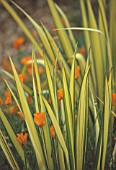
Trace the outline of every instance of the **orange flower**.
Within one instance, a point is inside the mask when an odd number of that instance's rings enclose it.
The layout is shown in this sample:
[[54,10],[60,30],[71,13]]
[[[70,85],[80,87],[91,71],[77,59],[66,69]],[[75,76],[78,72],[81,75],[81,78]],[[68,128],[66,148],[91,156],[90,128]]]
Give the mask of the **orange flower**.
[[23,116],[22,112],[18,111],[17,113],[20,117],[23,121],[24,120],[24,116]]
[[3,100],[4,99],[0,98],[0,106],[3,106],[4,104]]
[[23,76],[24,75],[20,74],[18,75],[21,83],[23,84],[24,81]]
[[34,121],[37,125],[41,127],[45,125],[45,116],[44,112],[39,112],[41,113],[35,113],[34,116]]
[[17,112],[18,108],[18,106],[16,105],[11,106],[8,110],[8,113],[13,114],[15,114]]
[[5,58],[3,58],[2,61],[2,65],[3,69],[8,70],[9,66],[9,63],[7,59]]
[[10,91],[6,91],[8,92],[5,92],[5,104],[8,105],[12,103],[12,100]]
[[[32,56],[27,56],[23,57],[20,61],[22,65],[26,64],[30,61],[32,60]],[[44,58],[40,55],[38,55],[37,58]],[[31,63],[27,65],[28,67],[32,66],[32,63]]]
[[86,47],[81,47],[79,50],[80,53],[84,55],[86,51],[85,48]]
[[55,138],[53,137],[55,137],[55,133],[54,126],[52,124],[50,127],[50,133],[51,137]]
[[60,89],[57,91],[58,97],[58,101],[62,100],[63,98],[63,91],[64,90]]
[[25,40],[23,37],[19,37],[15,39],[13,43],[14,48],[16,49],[20,49],[20,48],[23,44]]
[[75,79],[76,81],[79,77],[80,73],[80,67],[78,66],[76,68],[75,75]]
[[21,133],[16,135],[18,136],[16,139],[19,143],[22,147],[22,144],[27,144],[27,142],[28,134],[26,132],[25,134]]
[[[20,64],[24,64],[23,65],[28,63],[28,62],[32,60],[32,56],[25,56],[27,57],[23,57],[20,62],[22,63]],[[32,65],[33,64],[28,64],[28,67]]]
[[116,94],[112,94],[112,105],[116,105]]

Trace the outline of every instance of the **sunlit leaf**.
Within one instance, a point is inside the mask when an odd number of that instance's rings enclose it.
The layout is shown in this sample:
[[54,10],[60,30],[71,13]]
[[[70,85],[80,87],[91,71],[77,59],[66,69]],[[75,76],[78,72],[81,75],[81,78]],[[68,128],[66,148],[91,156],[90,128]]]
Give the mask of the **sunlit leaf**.
[[15,158],[12,153],[11,150],[6,141],[4,135],[3,136],[1,129],[0,131],[0,145],[3,151],[4,151],[4,155],[5,154],[8,161],[13,170],[19,170],[20,169],[15,159]]

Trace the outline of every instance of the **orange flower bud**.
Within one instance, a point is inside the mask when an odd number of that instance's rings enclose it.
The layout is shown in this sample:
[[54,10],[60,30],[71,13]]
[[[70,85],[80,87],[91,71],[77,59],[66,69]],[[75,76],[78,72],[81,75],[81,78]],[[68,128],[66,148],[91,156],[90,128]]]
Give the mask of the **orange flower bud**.
[[79,77],[80,73],[80,67],[78,66],[76,68],[75,75],[75,79],[76,81]]
[[50,133],[51,137],[55,138],[53,137],[55,137],[55,133],[54,126],[52,124],[50,127]]
[[16,135],[18,136],[16,139],[19,143],[22,147],[22,144],[27,144],[28,134],[26,132],[25,134],[21,133]]
[[8,92],[5,92],[5,104],[8,105],[12,103],[12,100],[10,91],[6,91]]
[[45,125],[45,116],[44,112],[39,112],[41,113],[35,113],[34,116],[34,121],[37,125],[41,127]]
[[64,90],[60,89],[57,91],[58,97],[58,101],[62,100],[63,98],[63,91]]
[[112,94],[112,105],[116,105],[116,94]]
[[20,117],[23,121],[24,120],[24,116],[23,116],[22,112],[18,111],[17,113]]
[[20,49],[20,48],[23,44],[25,40],[23,37],[19,37],[15,39],[13,43],[14,48],[16,49]]
[[80,53],[84,55],[86,51],[85,48],[86,47],[81,47],[79,50]]

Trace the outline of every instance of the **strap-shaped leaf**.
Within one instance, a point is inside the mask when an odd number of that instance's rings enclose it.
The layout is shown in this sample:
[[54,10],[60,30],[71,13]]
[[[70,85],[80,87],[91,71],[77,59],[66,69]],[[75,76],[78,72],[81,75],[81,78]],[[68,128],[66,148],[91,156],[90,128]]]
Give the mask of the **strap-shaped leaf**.
[[43,96],[43,100],[47,110],[47,112],[49,115],[55,130],[57,136],[60,144],[64,152],[66,159],[67,164],[67,168],[70,169],[69,161],[69,157],[68,152],[64,139],[60,128],[56,118],[50,106],[44,97]]
[[11,150],[6,141],[4,135],[3,136],[1,129],[0,132],[0,145],[8,161],[10,165],[13,170],[20,170],[18,165],[11,151]]
[[[23,88],[24,88],[24,90],[29,94],[32,95],[33,92],[32,89],[25,84],[23,84]],[[6,71],[6,70],[2,70],[3,73],[5,73],[5,75],[12,79],[14,81],[14,78],[13,75]],[[14,87],[15,88],[15,87]],[[16,89],[15,90],[16,90]]]
[[[91,77],[89,78],[91,78],[92,86],[94,86],[95,92],[97,92],[96,81],[95,65],[95,59],[94,59],[92,50],[90,48],[91,47],[90,33],[88,31],[84,31],[85,42],[86,48],[86,49],[89,53],[90,61],[92,63],[90,73]],[[88,28],[89,26],[87,15],[86,6],[84,0],[81,0],[80,2],[82,14],[83,26],[84,28]],[[89,52],[89,48],[90,50],[90,52]]]
[[50,69],[48,63],[47,59],[44,58],[45,64],[46,73],[48,82],[49,89],[50,93],[53,106],[55,114],[56,114],[57,120],[59,120],[58,109],[56,105],[55,92],[54,84],[53,79],[51,75]]
[[10,138],[18,153],[23,161],[24,163],[25,161],[25,159],[24,152],[22,148],[18,142],[17,142],[15,133],[14,132],[10,124],[6,118],[4,114],[0,108],[0,117],[3,123],[8,134]]
[[10,83],[6,82],[8,81],[3,78],[5,83],[6,83],[6,84],[12,95],[21,113],[23,113],[22,110],[22,109],[15,94],[14,93],[9,84]]
[[[103,95],[104,79],[105,77],[104,76],[103,63],[104,65],[103,60],[103,59],[101,51],[100,42],[99,35],[98,33],[90,32],[91,44],[93,52],[95,64],[96,79],[97,81],[98,96],[103,100]],[[89,27],[96,29],[97,29],[97,26],[95,18],[93,12],[90,0],[88,0],[87,3],[88,12],[89,22]]]
[[[107,53],[106,48],[106,39],[102,36],[98,37],[100,38],[101,47],[103,59],[103,64],[104,62],[103,67],[103,68],[106,73],[106,64],[107,58],[106,55],[107,55],[106,51]],[[100,8],[99,11],[99,28],[101,31],[105,33],[104,22],[103,23],[103,18],[102,13]],[[102,9],[103,11],[105,7],[106,7],[104,2],[102,0],[102,3],[104,3],[104,8]],[[102,5],[102,7],[103,7],[103,6]]]
[[87,124],[88,120],[88,74],[90,67],[91,66],[87,66],[86,70],[82,84],[80,94],[78,109],[77,117],[77,121],[76,138],[76,169],[82,170],[84,165],[85,155],[87,140],[87,134],[88,122]]
[[[49,131],[47,118],[45,114],[45,116],[46,124],[44,125],[42,131],[43,129],[45,141],[46,150],[47,158],[48,167],[51,169],[53,168],[53,161],[51,155],[51,148],[50,135]],[[34,63],[35,74],[37,82],[38,91],[40,104],[40,110],[41,112],[45,112],[45,108],[42,98],[42,89],[41,85],[40,76],[38,70],[37,60],[36,59],[34,49],[32,49],[32,56]]]
[[74,58],[71,71],[70,84],[70,95],[71,99],[72,113],[72,118],[73,130],[74,128],[74,117],[75,111],[74,113],[75,107],[75,58]]
[[56,58],[57,58],[61,67],[62,67],[62,62],[66,70],[68,77],[70,77],[70,69],[68,65],[61,52],[54,40],[50,34],[44,26],[45,25],[42,25],[48,39],[51,45]]
[[[66,56],[69,57],[72,55],[73,55],[73,50],[69,39],[66,32],[64,31],[58,31],[58,33],[62,46],[64,49]],[[58,28],[63,28],[63,24],[62,23],[59,15],[55,7],[55,5],[53,1],[54,0],[48,0],[48,4],[53,18],[56,26]]]
[[[56,116],[56,118],[58,122],[59,125],[59,118],[60,120],[58,109],[57,98],[57,94],[56,79],[56,67],[55,69],[53,73],[54,73],[54,77],[53,75],[52,77],[49,66],[48,61],[45,57],[44,60],[45,62],[45,66],[47,78],[49,89],[50,94],[51,96],[51,100],[53,107],[54,112]],[[58,150],[56,151],[56,155],[58,151],[59,160],[59,164],[61,169],[65,169],[64,155],[63,157],[64,153],[63,150],[59,142],[58,145]]]
[[70,157],[71,161],[70,162],[72,169],[75,169],[74,154],[74,132],[73,119],[74,115],[73,115],[71,102],[70,89],[69,90],[66,74],[64,68],[62,68],[62,72],[63,78],[62,76],[63,80],[62,79],[63,83],[63,92],[65,107],[66,120],[67,132],[68,139],[69,145]]
[[[109,63],[108,61],[109,66],[108,64],[109,68],[108,66],[107,71],[110,71],[112,67],[112,58],[111,49],[109,37],[108,33],[108,29],[106,17],[105,12],[105,8],[102,1],[98,0],[99,5],[102,18],[102,21],[104,25],[104,31],[106,35],[107,43],[107,44],[106,43],[105,41],[104,43],[106,46],[107,45],[107,47],[108,59]],[[106,64],[107,66],[107,63],[103,63],[104,66]],[[104,56],[101,57],[104,58]],[[107,59],[107,58],[105,55],[106,59]]]
[[[65,26],[69,28],[70,26],[70,24],[66,16],[60,7],[56,4],[55,3],[56,8],[64,20],[65,24]],[[73,48],[77,47],[76,46],[76,41],[72,32],[72,30],[68,30],[68,32],[70,39],[73,44]]]
[[19,96],[23,111],[25,119],[26,124],[28,129],[31,141],[33,145],[37,160],[39,168],[40,167],[42,167],[40,168],[44,170],[46,169],[45,164],[45,162],[41,146],[40,141],[38,137],[36,129],[34,123],[33,118],[28,105],[25,94],[20,81],[18,75],[16,71],[13,63],[10,57],[10,60],[12,68],[14,75],[15,80],[17,89]]
[[116,1],[114,0],[110,1],[109,2],[110,11],[109,9],[110,12],[110,26],[109,31],[110,45],[112,57],[112,62],[114,67],[113,68],[113,78],[114,82],[113,85],[114,83],[113,87],[116,83],[116,66],[115,68],[116,64],[116,34],[115,30],[116,26],[115,18],[116,14],[115,5],[116,7]]
[[103,143],[102,158],[102,169],[105,169],[106,155],[107,151],[108,137],[109,131],[109,127],[111,112],[111,77],[108,83],[107,79],[106,77],[105,84],[105,98],[104,113],[104,118],[103,133]]
[[26,16],[36,29],[44,46],[46,50],[46,51],[51,59],[53,62],[54,60],[54,55],[52,51],[51,47],[47,38],[41,27],[34,21],[32,17],[27,14],[23,9],[16,4],[17,3],[11,2],[20,10],[21,10],[22,13]]

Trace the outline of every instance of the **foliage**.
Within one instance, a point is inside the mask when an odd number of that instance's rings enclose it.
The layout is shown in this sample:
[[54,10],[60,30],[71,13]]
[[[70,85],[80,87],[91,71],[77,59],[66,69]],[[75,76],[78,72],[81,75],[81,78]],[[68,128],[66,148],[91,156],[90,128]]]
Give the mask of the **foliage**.
[[[13,75],[5,70],[2,71],[12,80],[9,83],[4,77],[3,79],[13,98],[14,105],[17,105],[21,119],[16,119],[20,132],[17,128],[13,128],[14,122],[11,126],[11,120],[3,113],[6,108],[11,107],[2,106],[0,110],[0,117],[4,127],[10,139],[13,149],[11,150],[4,136],[4,130],[0,132],[0,145],[12,169],[19,169],[23,167],[25,169],[75,169],[79,170],[86,169],[115,169],[115,141],[112,139],[114,135],[114,128],[116,99],[112,99],[112,93],[115,93],[115,79],[116,71],[113,64],[115,60],[115,49],[114,30],[112,24],[110,24],[110,33],[108,29],[105,11],[106,2],[98,0],[97,2],[99,6],[98,15],[98,22],[96,21],[90,0],[86,1],[80,0],[83,22],[83,28],[71,28],[65,15],[57,5],[52,0],[48,0],[48,4],[55,24],[60,44],[60,47],[44,26],[43,24],[39,25],[22,9],[18,5],[11,1],[15,6],[21,10],[30,21],[36,29],[41,41],[41,44],[33,37],[27,27],[6,0],[0,0],[3,5],[16,21],[34,45],[32,49],[32,57],[27,59],[22,67],[20,77],[10,56],[9,57]],[[79,53],[79,49],[71,29],[83,30],[85,38],[86,52],[87,57]],[[115,13],[115,9],[112,7],[116,4],[115,0],[110,1],[111,10],[110,11],[111,23],[113,22],[112,17]],[[30,81],[24,81],[24,75],[29,68],[31,69]],[[37,49],[42,58],[37,58],[35,54],[34,48]],[[41,66],[44,67],[43,75],[38,70]],[[65,24],[62,23],[61,16],[64,20]],[[30,95],[31,101],[26,97]],[[7,99],[11,105],[12,101]]]

